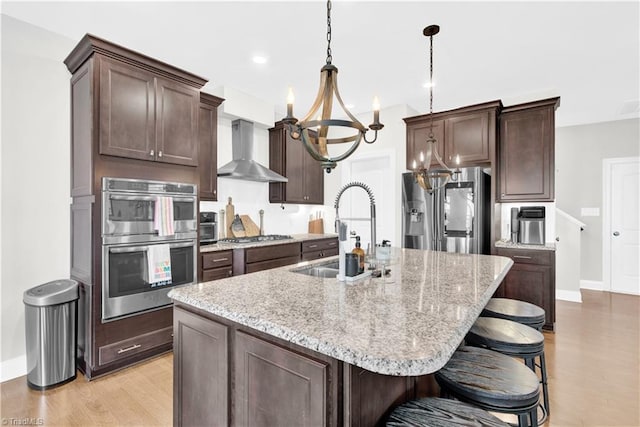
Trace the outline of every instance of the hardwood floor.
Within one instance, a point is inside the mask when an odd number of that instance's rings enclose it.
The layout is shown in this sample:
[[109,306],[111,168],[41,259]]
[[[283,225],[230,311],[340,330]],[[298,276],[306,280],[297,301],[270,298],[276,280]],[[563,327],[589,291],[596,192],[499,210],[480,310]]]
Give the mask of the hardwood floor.
[[[546,426],[640,426],[640,297],[582,290],[583,304],[557,301],[557,313],[556,334],[545,333],[545,349],[549,379],[551,414]],[[25,418],[30,418],[31,424],[77,426],[104,425],[172,425],[172,354],[166,354],[155,359],[90,382],[79,376],[75,381],[56,389],[40,392],[28,389],[25,376],[0,384],[2,425],[12,425],[12,419],[24,423]]]

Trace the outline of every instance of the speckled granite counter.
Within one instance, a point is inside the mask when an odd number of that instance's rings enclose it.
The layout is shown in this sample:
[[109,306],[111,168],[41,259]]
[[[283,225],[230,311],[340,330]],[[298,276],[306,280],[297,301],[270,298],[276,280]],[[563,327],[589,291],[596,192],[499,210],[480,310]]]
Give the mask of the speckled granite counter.
[[292,271],[306,264],[324,264],[326,260],[289,266],[226,279],[173,289],[169,294],[176,302],[195,307],[257,330],[370,371],[387,375],[409,376],[429,374],[441,368],[448,360],[503,279],[513,262],[505,257],[453,254],[438,252],[394,248],[392,255],[392,277],[385,280],[369,278],[346,284],[331,278],[312,277]]
[[529,244],[513,243],[508,240],[500,240],[495,242],[495,247],[500,248],[514,249],[537,250],[555,251],[556,247],[555,242],[549,243],[544,244],[546,245],[537,245]]
[[337,234],[292,234],[292,239],[265,241],[261,242],[241,243],[218,243],[200,246],[200,253],[214,252],[218,251],[234,249],[258,247],[305,241],[327,238],[333,238],[337,237]]

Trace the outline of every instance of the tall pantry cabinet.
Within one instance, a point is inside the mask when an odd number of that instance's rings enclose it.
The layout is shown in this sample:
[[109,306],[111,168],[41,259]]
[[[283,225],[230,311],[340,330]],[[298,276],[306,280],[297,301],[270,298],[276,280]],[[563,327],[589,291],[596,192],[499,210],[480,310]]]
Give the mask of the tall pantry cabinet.
[[64,61],[72,75],[71,80],[71,276],[81,284],[78,314],[78,365],[88,378],[98,376],[171,349],[172,345],[172,308],[168,307],[104,323],[101,318],[102,284],[102,242],[101,229],[102,215],[101,184],[102,176],[190,183],[201,185],[198,165],[201,140],[199,136],[200,88],[207,82],[203,78],[91,35],[86,35]]

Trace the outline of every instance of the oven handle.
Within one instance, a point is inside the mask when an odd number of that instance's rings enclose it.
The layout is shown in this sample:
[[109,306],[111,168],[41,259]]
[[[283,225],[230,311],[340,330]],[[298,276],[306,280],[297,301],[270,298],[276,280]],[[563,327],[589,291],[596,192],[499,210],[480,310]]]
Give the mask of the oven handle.
[[[144,251],[145,253],[148,249],[149,245],[140,246],[121,248],[109,248],[109,253],[122,253],[139,252]],[[169,244],[169,248],[179,248],[195,246],[195,242],[189,242],[187,243],[177,243]]]
[[[133,201],[137,200],[150,201],[156,201],[158,197],[154,196],[144,196],[140,195],[136,196],[109,195],[109,200],[122,200]],[[171,196],[173,201],[184,202],[194,202],[197,200],[193,197],[176,197]]]

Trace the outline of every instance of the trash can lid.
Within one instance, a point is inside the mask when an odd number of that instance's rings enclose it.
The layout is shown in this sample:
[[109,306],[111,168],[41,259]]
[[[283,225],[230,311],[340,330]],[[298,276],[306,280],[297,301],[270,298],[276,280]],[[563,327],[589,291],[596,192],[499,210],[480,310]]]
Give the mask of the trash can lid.
[[62,279],[49,282],[32,288],[25,291],[23,295],[23,303],[34,306],[48,306],[60,304],[78,299],[78,284],[75,280],[67,279]]

